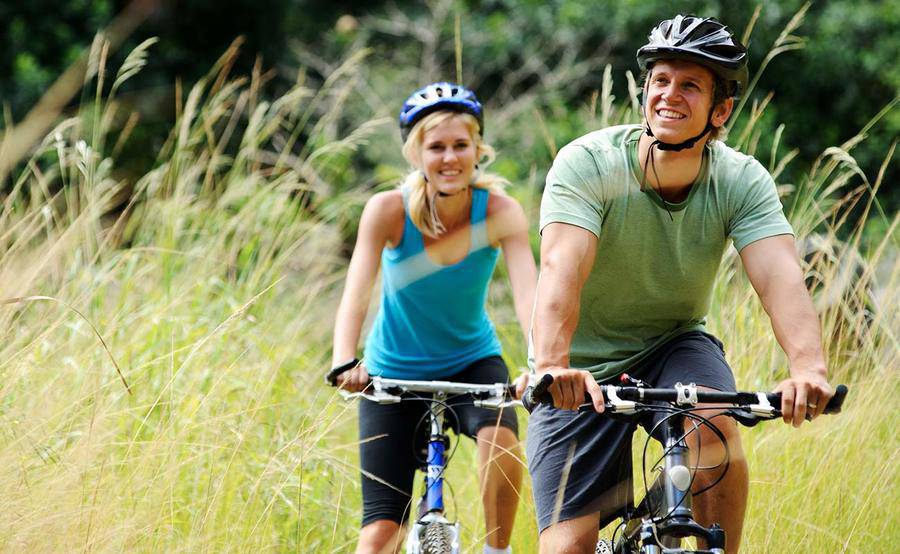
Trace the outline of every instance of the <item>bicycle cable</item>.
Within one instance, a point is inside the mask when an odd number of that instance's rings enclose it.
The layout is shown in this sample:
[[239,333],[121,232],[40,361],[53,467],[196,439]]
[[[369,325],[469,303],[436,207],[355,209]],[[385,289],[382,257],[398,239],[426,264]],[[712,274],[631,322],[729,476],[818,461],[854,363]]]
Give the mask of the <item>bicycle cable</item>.
[[[723,461],[716,465],[710,466],[700,466],[701,445],[698,440],[696,464],[692,465],[691,478],[688,488],[692,487],[698,470],[714,469],[725,464],[725,469],[715,482],[692,496],[696,496],[708,490],[720,482],[729,467],[729,453],[724,435],[710,419],[692,412],[696,407],[680,409],[665,405],[643,407],[640,411],[666,414],[650,428],[642,450],[642,471],[644,490],[644,498],[648,499],[648,505],[651,515],[655,510],[649,503],[649,489],[647,475],[647,449],[654,434],[663,423],[674,417],[681,415],[692,421],[693,427],[674,440],[677,445],[705,425],[713,432],[724,446],[725,457]],[[610,543],[615,547],[617,538],[625,529],[629,520],[633,519],[636,508],[632,506],[630,510],[626,509],[620,523],[614,528]],[[686,497],[682,497],[677,505],[672,507],[666,515],[656,520],[658,524],[670,518],[672,513],[679,507]],[[659,463],[670,453],[674,445],[667,448],[664,446],[663,455],[653,463],[654,468],[659,467]],[[660,543],[659,537],[656,533],[656,525],[653,529],[655,540]]]
[[[453,443],[452,448],[447,452],[440,472],[436,478],[443,479],[450,462],[453,458],[459,445],[459,434],[460,422],[458,416],[448,400],[464,395],[455,395],[444,400],[438,400],[432,397],[422,396],[407,392],[408,396],[407,401],[420,401],[428,403],[428,407],[419,418],[414,428],[413,449],[413,454],[417,464],[428,466],[427,444],[430,440],[430,430],[429,437],[425,442],[426,452],[424,459],[416,447],[416,439],[423,424],[434,414],[433,405],[437,404],[442,407],[445,415],[449,413],[455,422],[455,426],[451,423],[444,421],[441,431],[448,426],[456,431],[456,439]],[[454,489],[448,481],[444,481],[452,496],[454,514],[458,513],[458,511]]]
[[[724,442],[724,437],[715,425],[705,418],[691,412],[693,408],[679,409],[669,406],[647,406],[646,411],[667,414],[657,422],[656,422],[648,432],[648,437],[645,441],[642,451],[642,474],[644,483],[645,499],[647,499],[649,513],[655,524],[651,527],[656,544],[663,544],[657,532],[657,526],[671,518],[673,514],[682,504],[688,495],[683,495],[675,506],[671,507],[665,515],[661,517],[652,514],[659,510],[649,504],[650,500],[646,463],[648,446],[656,431],[661,425],[670,419],[680,415],[693,421],[693,428],[685,432],[675,440],[672,446],[664,448],[662,456],[654,463],[654,467],[658,467],[659,462],[663,460],[674,447],[699,428],[697,421],[702,425],[706,423],[715,434]],[[693,485],[697,469],[699,466],[699,452],[698,450],[697,464],[691,473],[691,478],[688,484],[688,491]]]
[[631,519],[626,510],[625,517],[623,517],[621,522],[614,528],[613,533],[611,537],[611,548],[615,550],[616,543],[616,538],[621,529],[624,538],[624,530],[627,524],[627,521]]
[[[691,477],[688,485],[688,489],[692,488],[696,478],[697,470],[715,469],[724,465],[724,470],[712,484],[691,495],[698,496],[718,484],[723,478],[728,469],[730,462],[726,439],[720,429],[707,418],[693,412],[694,408],[679,409],[668,406],[659,406],[646,409],[651,412],[665,413],[667,415],[661,419],[650,429],[642,451],[642,472],[644,483],[645,498],[649,498],[649,487],[647,483],[647,451],[650,441],[654,434],[661,425],[670,419],[680,415],[694,422],[693,427],[675,440],[673,446],[664,449],[662,456],[654,463],[654,467],[658,467],[659,462],[665,459],[674,446],[681,442],[704,425],[712,431],[723,445],[725,454],[723,462],[708,468],[700,465],[701,446],[699,440],[697,450],[697,463],[692,466]],[[669,508],[668,513],[657,520],[662,522],[672,517],[672,513],[680,507],[686,498],[685,494],[675,506]]]

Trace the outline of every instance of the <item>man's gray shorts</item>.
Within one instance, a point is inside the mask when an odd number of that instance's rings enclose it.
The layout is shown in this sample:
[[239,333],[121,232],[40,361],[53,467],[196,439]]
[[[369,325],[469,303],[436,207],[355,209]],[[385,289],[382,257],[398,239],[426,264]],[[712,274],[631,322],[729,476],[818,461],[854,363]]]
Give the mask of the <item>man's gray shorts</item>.
[[[526,448],[539,527],[542,531],[552,524],[593,513],[599,513],[601,528],[620,515],[633,503],[631,438],[636,425],[612,420],[600,414],[563,410],[541,405],[530,415]],[[700,332],[690,332],[672,339],[629,373],[652,387],[667,388],[678,382],[691,383],[723,391],[735,391],[735,383],[732,371],[725,360],[721,342],[711,335]],[[654,422],[647,420],[640,423],[646,428]]]

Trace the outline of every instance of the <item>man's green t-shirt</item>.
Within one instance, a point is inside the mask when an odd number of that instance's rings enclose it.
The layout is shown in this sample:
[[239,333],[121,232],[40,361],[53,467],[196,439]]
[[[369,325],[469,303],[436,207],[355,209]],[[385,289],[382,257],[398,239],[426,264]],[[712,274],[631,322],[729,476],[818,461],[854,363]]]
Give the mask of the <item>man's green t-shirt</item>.
[[550,223],[560,222],[584,228],[598,237],[595,264],[582,290],[579,320],[570,349],[570,367],[589,370],[599,381],[620,374],[675,335],[694,330],[703,330],[719,265],[730,239],[738,251],[756,240],[794,232],[785,217],[772,177],[754,158],[737,152],[719,141],[712,141],[705,150],[702,168],[685,201],[666,206],[649,184],[642,191],[636,150],[642,129],[636,125],[612,127],[586,135],[565,146],[558,154],[547,177],[541,208],[540,230]]

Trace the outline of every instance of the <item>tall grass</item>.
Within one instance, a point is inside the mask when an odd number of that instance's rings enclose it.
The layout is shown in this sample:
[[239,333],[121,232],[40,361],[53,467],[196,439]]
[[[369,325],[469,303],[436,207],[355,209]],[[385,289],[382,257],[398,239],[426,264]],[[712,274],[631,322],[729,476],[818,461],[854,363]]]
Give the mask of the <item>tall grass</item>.
[[[346,552],[353,547],[361,513],[354,410],[320,382],[329,360],[331,322],[345,267],[343,240],[377,175],[354,175],[367,186],[345,187],[351,153],[382,133],[382,119],[348,127],[339,117],[363,81],[364,50],[347,60],[322,85],[310,86],[301,72],[293,89],[271,101],[262,101],[265,74],[231,78],[232,48],[206,77],[178,98],[177,120],[155,168],[133,184],[117,177],[115,156],[131,129],[114,95],[96,94],[95,101],[56,127],[21,168],[0,210],[0,314],[0,543],[4,551],[252,551]],[[799,431],[771,423],[744,433],[753,482],[745,538],[748,552],[882,552],[900,540],[897,498],[898,350],[898,217],[876,209],[881,177],[861,175],[850,154],[862,137],[825,152],[796,193],[792,221],[801,234],[816,231],[838,250],[837,258],[814,257],[808,270],[820,275],[816,292],[820,305],[834,382],[847,382],[852,389],[844,415],[821,419]],[[741,388],[771,388],[784,374],[784,360],[750,287],[731,258],[717,285],[711,328],[724,339]],[[485,533],[479,512],[473,448],[464,440],[448,473],[468,552],[476,552]],[[491,288],[492,308],[511,366],[521,365],[524,354],[504,279]],[[611,75],[590,114],[608,124],[635,117],[633,97],[620,104],[611,97]],[[526,488],[512,545],[517,552],[536,551],[534,517]],[[838,235],[861,254],[857,279],[839,279],[848,250],[839,250]],[[115,89],[139,68],[146,53],[137,51],[118,72]],[[866,206],[864,218],[848,231],[843,215],[852,202]],[[532,187],[513,190],[536,217],[537,194]],[[873,239],[862,232],[876,218],[888,232]],[[866,319],[857,308],[872,294],[873,315]],[[753,137],[753,117],[739,136]],[[772,147],[773,170],[784,165]]]

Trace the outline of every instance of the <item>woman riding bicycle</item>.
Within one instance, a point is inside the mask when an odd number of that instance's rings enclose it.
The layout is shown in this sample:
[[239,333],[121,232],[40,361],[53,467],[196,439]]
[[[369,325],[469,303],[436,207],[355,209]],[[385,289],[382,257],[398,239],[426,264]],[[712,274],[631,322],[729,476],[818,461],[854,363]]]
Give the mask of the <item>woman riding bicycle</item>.
[[[414,168],[398,189],[377,194],[366,203],[335,324],[332,363],[354,367],[337,378],[341,387],[354,392],[365,388],[370,375],[407,379],[490,383],[508,381],[509,375],[494,328],[485,310],[487,289],[501,248],[508,268],[517,316],[524,334],[528,331],[537,272],[529,244],[527,219],[519,203],[499,190],[504,179],[482,172],[495,153],[483,140],[483,110],[473,91],[451,83],[434,83],[411,94],[399,113],[404,156]],[[359,404],[359,430],[363,493],[363,519],[357,552],[390,552],[398,549],[409,515],[422,416],[426,407],[421,401],[382,405],[364,401]],[[455,418],[447,418],[462,433],[476,439],[487,536],[484,552],[507,552],[518,500],[521,471],[515,413],[498,413],[469,405],[454,405]],[[357,346],[379,265],[383,276],[381,307],[366,341],[363,363],[355,361]]]

